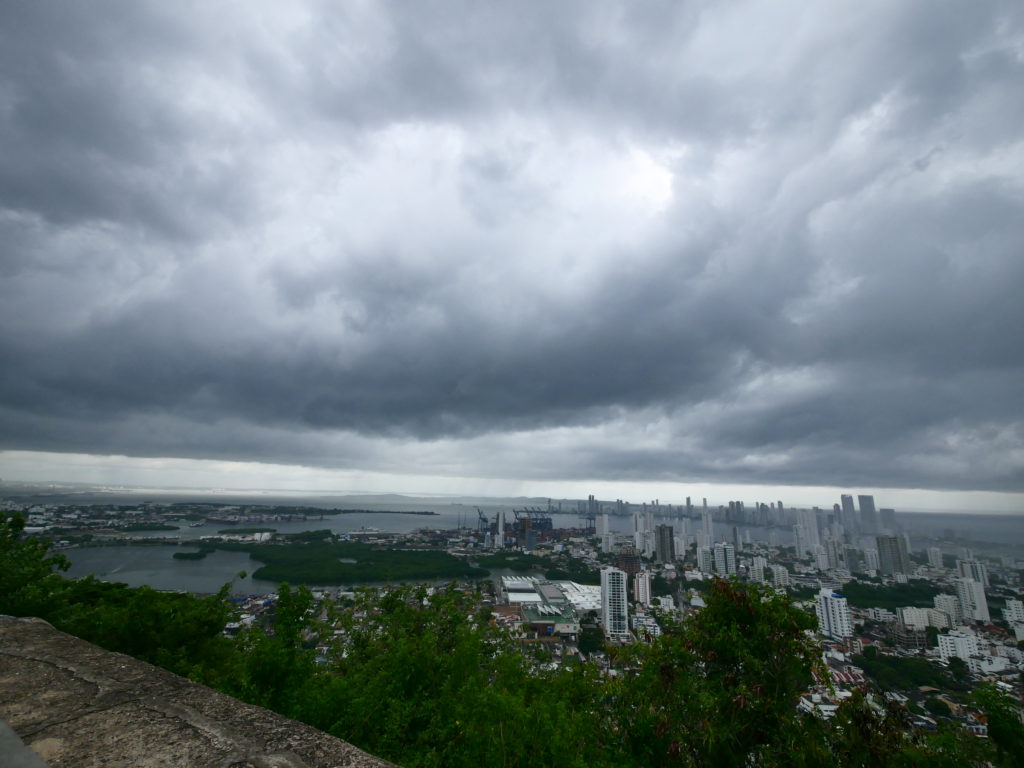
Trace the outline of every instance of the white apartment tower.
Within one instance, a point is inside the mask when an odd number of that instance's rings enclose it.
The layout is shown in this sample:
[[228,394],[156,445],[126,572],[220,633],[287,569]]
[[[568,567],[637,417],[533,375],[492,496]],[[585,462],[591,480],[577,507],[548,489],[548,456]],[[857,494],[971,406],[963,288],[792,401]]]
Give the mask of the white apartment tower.
[[726,576],[736,574],[737,570],[736,566],[735,547],[731,544],[727,544],[719,542],[714,545],[714,564],[715,570],[719,575]]
[[641,571],[633,575],[634,583],[634,597],[636,601],[645,607],[650,607],[651,603],[651,583],[652,573],[649,571]]
[[978,655],[981,651],[980,644],[976,635],[969,631],[959,630],[952,630],[947,634],[938,636],[938,648],[942,659],[945,663],[954,655],[966,662],[970,657]]
[[988,578],[986,565],[978,560],[971,559],[969,560],[957,560],[957,568],[960,576],[964,578],[969,578],[985,586],[989,586],[989,582]]
[[959,599],[956,595],[941,594],[933,597],[933,602],[935,609],[944,613],[948,618],[949,626],[958,626],[963,623],[964,618]]
[[697,548],[697,558],[698,570],[706,574],[713,573],[714,561],[711,547],[702,546]]
[[836,640],[853,636],[853,624],[846,598],[827,588],[822,588],[817,598],[816,609],[820,631],[825,637]]
[[964,619],[970,621],[989,623],[991,621],[983,584],[970,578],[956,578],[955,583],[957,593]]
[[601,569],[601,584],[602,626],[607,636],[616,639],[624,639],[629,637],[628,622],[628,609],[626,575],[624,571],[615,568],[608,567]]

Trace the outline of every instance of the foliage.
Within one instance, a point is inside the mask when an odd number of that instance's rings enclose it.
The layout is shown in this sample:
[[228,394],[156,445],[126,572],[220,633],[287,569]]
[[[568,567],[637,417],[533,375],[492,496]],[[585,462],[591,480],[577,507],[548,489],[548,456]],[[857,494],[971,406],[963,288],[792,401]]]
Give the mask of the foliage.
[[582,653],[587,655],[604,650],[605,645],[603,631],[598,627],[590,627],[584,626],[581,630],[577,645],[578,650]]
[[19,512],[11,515],[0,512],[0,613],[18,616],[29,615],[40,615],[48,603],[51,592],[63,582],[54,572],[67,570],[70,565],[64,555],[50,553],[50,543],[36,537],[20,540],[25,526],[25,519]]
[[937,697],[930,697],[924,702],[924,707],[928,712],[937,717],[946,717],[950,716],[951,712],[949,705],[945,700]]
[[850,606],[862,608],[877,607],[893,610],[906,606],[933,607],[933,598],[942,591],[929,581],[917,579],[905,584],[894,584],[886,586],[875,586],[856,581],[852,581],[844,585],[842,593]]
[[661,575],[657,575],[652,578],[651,585],[651,590],[652,596],[660,597],[663,596],[673,596],[676,590],[674,582],[669,581]]
[[486,613],[478,614],[468,596],[451,587],[428,596],[423,588],[406,587],[380,594],[360,592],[353,605],[338,612],[337,621],[344,633],[327,670],[310,681],[292,715],[408,767],[560,764],[572,766],[609,765],[600,746],[608,739],[597,732],[588,715],[599,687],[591,668],[555,671],[534,668],[506,634],[488,623]]
[[995,748],[996,753],[992,758],[996,765],[1005,766],[1019,766],[1024,752],[1024,725],[1021,721],[1018,702],[1016,705],[1008,695],[1000,691],[994,686],[987,684],[979,687],[972,695],[972,699],[988,716],[988,736]]
[[891,690],[907,690],[924,686],[929,686],[948,691],[963,691],[967,688],[944,668],[923,658],[917,657],[907,658],[866,653],[870,649],[865,649],[865,654],[854,657],[854,663],[862,668],[868,676],[884,689]]
[[580,584],[595,585],[600,583],[600,572],[584,565],[573,562],[558,568],[552,568],[545,571],[545,578],[554,581],[572,581]]
[[54,593],[50,606],[42,616],[60,629],[95,643],[107,649],[125,653],[163,667],[182,675],[205,677],[201,670],[216,668],[226,663],[235,651],[231,642],[221,634],[231,616],[226,587],[217,595],[201,598],[186,594],[161,592],[148,587],[130,588],[125,585],[102,582],[90,576],[80,580],[63,582],[62,588]]
[[816,626],[812,615],[794,606],[789,599],[763,587],[716,580],[707,596],[707,606],[688,623],[671,626],[649,648],[634,650],[626,664],[640,668],[625,689],[622,734],[641,765],[689,765],[776,764],[800,742],[801,719],[794,715],[794,702],[812,680],[812,671],[820,664],[818,648],[806,632]]
[[500,551],[477,558],[477,563],[480,567],[488,569],[499,569],[504,568],[516,571],[540,571],[545,569],[549,566],[549,562],[546,558],[514,551]]

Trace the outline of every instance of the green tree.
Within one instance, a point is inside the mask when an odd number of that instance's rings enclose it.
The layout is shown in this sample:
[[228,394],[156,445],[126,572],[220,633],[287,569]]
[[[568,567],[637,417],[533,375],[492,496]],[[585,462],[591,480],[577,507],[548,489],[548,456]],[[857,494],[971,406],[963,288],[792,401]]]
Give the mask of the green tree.
[[812,764],[806,755],[805,720],[794,713],[794,704],[812,680],[812,673],[820,664],[820,650],[807,633],[817,625],[813,616],[794,605],[789,598],[759,586],[716,580],[706,598],[706,606],[688,622],[666,626],[664,634],[645,650],[639,648],[631,662],[638,672],[626,683],[616,717],[633,756],[639,765],[735,765]]
[[62,586],[63,581],[57,572],[67,570],[69,563],[63,555],[50,553],[50,543],[35,537],[24,537],[25,519],[21,513],[6,514],[0,511],[0,614],[19,616],[40,615],[48,610]]
[[947,662],[950,672],[957,681],[962,681],[966,679],[969,671],[966,662],[958,656],[951,656]]
[[931,697],[924,703],[924,707],[928,712],[937,717],[949,717],[951,713],[948,703],[943,699],[936,697]]
[[229,692],[242,699],[292,717],[301,717],[305,699],[313,682],[316,664],[315,657],[316,628],[321,625],[314,621],[314,598],[304,585],[293,591],[286,582],[279,585],[273,620],[267,629],[257,626],[251,628],[238,637],[240,656],[236,678],[225,682]]
[[989,683],[979,687],[972,695],[972,700],[986,713],[988,720],[988,736],[995,749],[994,762],[1001,766],[1020,766],[1024,752],[1024,725],[1021,721],[1020,703],[1016,703],[1008,696]]

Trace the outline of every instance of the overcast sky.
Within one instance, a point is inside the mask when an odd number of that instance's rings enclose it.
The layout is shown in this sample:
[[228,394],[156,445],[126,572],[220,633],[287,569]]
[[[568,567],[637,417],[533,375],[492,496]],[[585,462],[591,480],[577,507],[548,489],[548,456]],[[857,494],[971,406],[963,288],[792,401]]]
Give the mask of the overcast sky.
[[473,492],[598,487],[679,489],[753,486],[991,492],[987,498],[1020,507],[1024,481],[1024,5],[1009,2],[481,3],[463,2],[6,2],[0,32],[0,450],[0,477],[152,481],[153,467],[167,467],[167,481],[203,477],[202,485],[368,483],[381,489]]

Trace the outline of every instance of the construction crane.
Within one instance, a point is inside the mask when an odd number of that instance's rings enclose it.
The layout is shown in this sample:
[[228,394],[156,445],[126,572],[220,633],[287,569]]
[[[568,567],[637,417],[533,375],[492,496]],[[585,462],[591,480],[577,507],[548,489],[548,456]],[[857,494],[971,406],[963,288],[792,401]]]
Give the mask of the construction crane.
[[551,531],[553,528],[553,522],[551,516],[545,511],[536,507],[527,507],[520,510],[513,509],[513,514],[516,521],[523,519],[529,519],[531,528],[538,531]]
[[484,514],[478,506],[476,509],[478,515],[477,530],[482,531],[489,531],[491,527],[491,522]]

